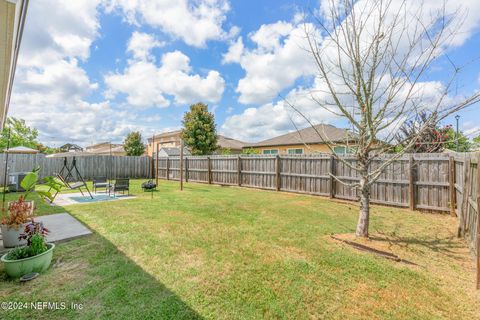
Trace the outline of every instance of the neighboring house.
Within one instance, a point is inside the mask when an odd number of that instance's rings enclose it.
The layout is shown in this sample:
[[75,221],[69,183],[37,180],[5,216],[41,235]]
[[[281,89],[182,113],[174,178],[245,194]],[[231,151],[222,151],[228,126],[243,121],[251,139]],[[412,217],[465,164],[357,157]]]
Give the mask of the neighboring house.
[[39,152],[39,150],[34,149],[23,146],[19,146],[15,147],[5,150],[5,153],[16,154],[38,154]]
[[154,153],[155,153],[158,147],[158,151],[163,148],[179,148],[181,145],[181,137],[180,139],[181,130],[174,131],[166,132],[159,134],[157,134],[152,137],[147,139],[147,146],[146,151],[148,156],[155,157]]
[[[181,130],[176,130],[155,135],[147,140],[148,141],[147,148],[147,155],[155,157],[154,153],[157,149],[157,145],[159,150],[163,148],[179,148],[181,145]],[[247,143],[227,137],[221,135],[217,135],[219,149],[217,153],[222,153],[222,150],[228,149],[232,153],[241,153],[243,146]]]
[[67,152],[71,151],[80,152],[84,149],[76,144],[71,143],[67,143],[59,147],[60,151],[63,152]]
[[0,130],[3,128],[7,115],[16,67],[17,58],[19,54],[21,40],[27,11],[28,0],[0,0]]
[[85,151],[91,153],[99,155],[109,155],[119,156],[123,156],[127,155],[122,144],[115,144],[108,142],[104,142],[93,145],[85,147]]
[[228,150],[231,154],[238,154],[242,153],[243,147],[248,143],[231,138],[221,135],[217,135],[219,150],[216,152],[220,154]]
[[[160,158],[165,157],[180,156],[180,147],[168,147],[164,148],[161,148],[158,153],[158,155]],[[192,154],[186,149],[188,148],[184,148],[184,156],[187,156]]]
[[355,138],[349,130],[335,127],[335,126],[324,124],[319,124],[312,127],[308,127],[304,129],[296,131],[252,144],[246,144],[243,149],[253,149],[262,154],[289,154],[293,155],[298,154],[327,153],[331,153],[330,148],[326,145],[324,141],[329,141],[335,153],[339,154],[343,154],[351,152],[355,143]]

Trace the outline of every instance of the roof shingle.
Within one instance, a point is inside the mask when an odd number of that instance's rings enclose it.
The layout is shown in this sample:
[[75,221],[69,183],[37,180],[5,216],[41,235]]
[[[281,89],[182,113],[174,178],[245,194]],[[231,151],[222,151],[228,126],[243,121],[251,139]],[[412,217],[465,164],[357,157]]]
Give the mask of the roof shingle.
[[255,143],[245,145],[245,147],[254,147],[277,146],[285,145],[308,144],[315,144],[324,143],[324,141],[335,142],[355,140],[355,136],[346,129],[338,128],[334,126],[326,124],[319,124],[307,128],[292,132]]

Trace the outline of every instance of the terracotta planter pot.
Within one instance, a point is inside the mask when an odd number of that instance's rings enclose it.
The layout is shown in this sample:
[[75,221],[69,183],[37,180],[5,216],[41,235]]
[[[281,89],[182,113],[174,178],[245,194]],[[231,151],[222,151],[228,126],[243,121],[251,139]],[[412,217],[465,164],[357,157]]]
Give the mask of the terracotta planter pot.
[[43,272],[47,270],[51,263],[55,246],[53,243],[48,243],[48,250],[38,255],[32,257],[16,260],[9,260],[5,257],[9,254],[8,253],[3,255],[0,260],[4,263],[5,269],[8,276],[13,278],[17,278],[29,273],[34,272]]

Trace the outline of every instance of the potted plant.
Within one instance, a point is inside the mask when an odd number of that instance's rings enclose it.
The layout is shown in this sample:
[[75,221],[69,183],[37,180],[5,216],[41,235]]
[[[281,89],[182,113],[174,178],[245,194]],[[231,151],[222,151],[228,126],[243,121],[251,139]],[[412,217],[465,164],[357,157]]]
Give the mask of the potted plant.
[[[31,172],[27,174],[21,182],[21,185],[25,192],[18,200],[9,202],[8,205],[8,215],[2,219],[0,227],[3,241],[3,247],[8,248],[25,245],[25,241],[19,237],[27,224],[31,221],[35,208],[33,200],[27,201],[28,196],[34,191],[39,179],[38,174],[40,168],[36,168]],[[46,177],[45,180],[47,186],[57,191],[62,187],[53,177]],[[52,198],[51,192],[40,191],[36,192],[43,198]]]
[[47,243],[45,238],[49,231],[45,228],[41,222],[36,222],[32,220],[30,223],[25,226],[24,232],[20,236],[21,239],[26,240],[28,246],[14,248],[7,253],[3,255],[0,259],[4,264],[7,275],[13,278],[17,278],[32,272],[42,272],[47,270],[51,263],[52,258],[55,245],[52,243]]
[[20,234],[23,233],[25,226],[31,221],[34,209],[34,205],[33,200],[29,202],[25,201],[25,197],[22,195],[17,201],[13,201],[9,202],[8,207],[8,216],[3,218],[0,226],[2,235],[3,243],[3,247],[8,248],[13,247],[21,245],[25,245],[26,241],[21,239],[20,238]]

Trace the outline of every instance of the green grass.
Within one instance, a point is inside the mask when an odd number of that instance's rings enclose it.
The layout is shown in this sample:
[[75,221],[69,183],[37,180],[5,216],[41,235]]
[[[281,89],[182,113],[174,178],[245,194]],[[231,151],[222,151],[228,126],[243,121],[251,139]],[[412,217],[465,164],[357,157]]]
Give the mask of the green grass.
[[[188,183],[183,192],[178,190],[178,183],[163,181],[154,196],[140,190],[140,181],[135,181],[133,191],[136,199],[70,206],[61,208],[38,204],[38,215],[68,211],[94,231],[94,235],[59,244],[55,252],[53,266],[37,280],[23,284],[8,279],[0,268],[0,301],[40,301],[82,303],[83,310],[32,310],[0,311],[0,318],[91,319],[105,318],[118,319],[250,319],[265,318],[306,319],[316,318],[339,319],[399,319],[478,318],[479,293],[475,292],[473,263],[464,242],[455,238],[456,219],[443,215],[422,214],[400,209],[373,207],[371,224],[372,244],[389,250],[419,265],[410,266],[358,251],[331,240],[330,234],[353,233],[357,217],[356,204],[336,202],[323,198],[232,187],[223,187]],[[8,194],[9,199],[19,195]]]

